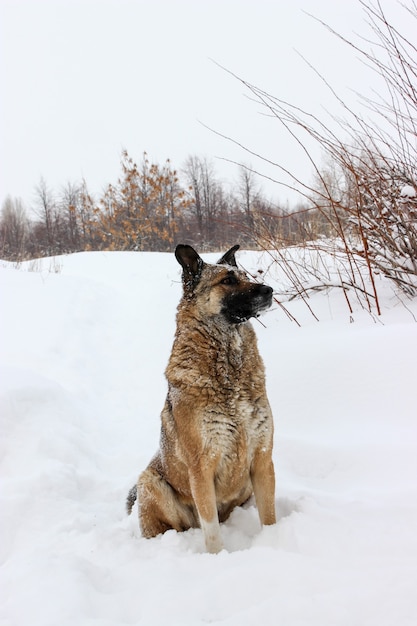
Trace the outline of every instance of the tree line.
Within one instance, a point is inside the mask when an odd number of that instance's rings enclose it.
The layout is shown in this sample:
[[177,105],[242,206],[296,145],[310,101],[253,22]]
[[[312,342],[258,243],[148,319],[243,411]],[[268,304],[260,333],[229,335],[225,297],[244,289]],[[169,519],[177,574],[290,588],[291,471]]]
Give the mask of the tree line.
[[[206,158],[189,156],[179,174],[168,159],[163,165],[151,162],[145,152],[137,164],[125,150],[120,157],[121,173],[116,183],[109,184],[97,199],[91,195],[86,182],[68,183],[55,193],[42,178],[36,187],[31,220],[20,198],[5,198],[0,218],[0,241],[1,259],[16,261],[92,250],[171,251],[179,241],[192,243],[204,251],[222,249],[237,242],[248,248],[261,248],[276,251],[294,245],[325,252],[336,242],[348,259],[352,285],[357,285],[357,275],[362,276],[356,258],[365,259],[372,272],[379,271],[395,281],[405,292],[414,293],[417,269],[417,182],[410,167],[401,160],[383,157],[381,151],[364,144],[353,153],[343,142],[332,145],[327,140],[328,162],[316,171],[316,179],[296,209],[285,209],[265,198],[252,169],[240,165],[238,181],[228,188],[217,176],[213,163]],[[298,271],[287,266],[286,271],[299,286]],[[313,276],[316,268],[308,268]]]
[[299,242],[317,234],[317,225],[312,225],[312,216],[302,211],[289,212],[266,198],[250,168],[241,165],[237,182],[233,185],[227,185],[219,180],[211,160],[191,155],[179,172],[168,160],[161,165],[150,161],[145,152],[137,164],[125,149],[120,160],[121,173],[116,183],[110,183],[96,199],[90,194],[86,181],[75,183],[70,182],[57,191],[51,190],[43,178],[36,187],[30,219],[21,199],[8,197],[3,204],[0,221],[0,248],[2,258],[14,261],[91,250],[171,251],[177,241],[190,241],[203,250],[220,249],[237,241],[249,247],[258,246],[258,224],[288,243]]

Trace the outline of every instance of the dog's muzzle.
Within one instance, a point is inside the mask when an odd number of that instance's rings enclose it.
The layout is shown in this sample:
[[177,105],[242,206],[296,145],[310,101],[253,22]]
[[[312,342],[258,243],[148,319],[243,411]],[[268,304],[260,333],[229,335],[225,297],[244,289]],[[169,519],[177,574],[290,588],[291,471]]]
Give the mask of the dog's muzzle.
[[269,308],[272,303],[273,293],[273,289],[267,285],[259,284],[254,284],[251,288],[246,291],[242,291],[230,294],[225,299],[222,311],[226,318],[231,323],[236,324],[246,322],[252,317],[257,317],[263,311]]

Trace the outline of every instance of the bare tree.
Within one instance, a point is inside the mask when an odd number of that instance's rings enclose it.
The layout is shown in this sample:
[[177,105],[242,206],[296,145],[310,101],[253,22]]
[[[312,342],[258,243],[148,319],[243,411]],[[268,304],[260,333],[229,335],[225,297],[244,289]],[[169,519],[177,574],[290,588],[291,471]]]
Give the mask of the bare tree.
[[68,182],[61,190],[59,201],[59,208],[61,220],[61,231],[59,234],[61,245],[65,248],[64,252],[70,252],[79,251],[81,244],[80,215],[81,213],[81,188],[79,184]]
[[249,229],[253,228],[254,220],[254,212],[259,208],[260,192],[259,188],[255,179],[255,175],[250,166],[241,165],[239,168],[238,195],[240,207],[245,216],[246,223]]
[[80,234],[83,250],[92,250],[100,248],[101,238],[98,234],[97,230],[98,220],[97,215],[99,210],[92,195],[89,192],[87,184],[85,180],[83,180],[79,188],[79,208],[78,217]]
[[54,196],[42,177],[35,190],[35,204],[34,211],[39,219],[34,227],[34,235],[41,254],[45,256],[51,255],[57,253],[55,235],[56,235],[59,212]]
[[191,156],[187,160],[183,169],[184,177],[188,186],[190,197],[190,203],[189,210],[195,219],[197,228],[196,237],[196,241],[200,241],[202,246],[211,247],[216,243],[217,234],[219,229],[219,220],[224,219],[225,207],[225,195],[222,186],[216,177],[213,164],[206,158],[202,158],[195,156]]
[[3,258],[17,261],[21,260],[25,257],[26,249],[26,244],[29,232],[29,226],[27,216],[21,199],[17,198],[13,199],[9,195],[5,200],[2,207],[0,222],[0,241],[1,251]]

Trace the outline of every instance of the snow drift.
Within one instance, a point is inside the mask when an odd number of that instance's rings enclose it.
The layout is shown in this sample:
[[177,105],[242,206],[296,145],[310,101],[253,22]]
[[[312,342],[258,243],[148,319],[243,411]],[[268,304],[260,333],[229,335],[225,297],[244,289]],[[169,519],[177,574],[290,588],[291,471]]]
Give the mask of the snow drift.
[[[379,286],[385,311],[377,320],[361,309],[349,316],[342,295],[335,290],[310,298],[321,323],[317,323],[299,301],[286,305],[302,324],[299,329],[278,307],[264,316],[262,325],[254,321],[266,367],[269,395],[276,423],[277,525],[261,530],[253,503],[235,511],[222,529],[226,549],[217,556],[206,555],[199,528],[180,534],[171,531],[150,541],[140,537],[135,514],[128,518],[123,510],[126,493],[158,445],[159,415],[166,391],[163,374],[173,338],[176,306],[180,296],[179,268],[173,255],[154,253],[83,253],[14,267],[4,263],[0,269],[1,295],[0,347],[1,589],[0,623],[9,626],[89,625],[112,626],[127,624],[192,626],[217,622],[228,625],[413,626],[417,620],[417,539],[416,300],[402,304],[382,280]],[[262,255],[242,252],[238,258],[248,270],[264,262]],[[279,277],[269,276],[266,281],[279,290]]]

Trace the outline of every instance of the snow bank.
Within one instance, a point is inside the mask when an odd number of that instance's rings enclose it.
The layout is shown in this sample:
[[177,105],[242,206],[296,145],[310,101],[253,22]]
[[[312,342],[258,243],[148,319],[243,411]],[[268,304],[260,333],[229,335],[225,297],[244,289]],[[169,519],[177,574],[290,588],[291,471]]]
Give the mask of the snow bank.
[[[310,300],[321,321],[317,324],[300,301],[286,305],[303,325],[292,324],[279,307],[255,323],[266,366],[270,398],[276,421],[277,525],[261,530],[253,503],[235,511],[222,530],[226,550],[216,556],[204,554],[202,534],[197,528],[181,534],[171,531],[150,541],[140,537],[135,516],[125,517],[125,495],[156,449],[165,387],[163,374],[173,338],[175,309],[180,295],[179,268],[173,256],[153,253],[84,253],[15,268],[4,263],[0,270],[1,295],[0,346],[1,587],[0,624],[14,626],[119,625],[128,624],[192,626],[220,622],[227,625],[408,626],[416,624],[417,544],[417,430],[415,400],[417,329],[417,302],[402,306],[385,284],[380,285],[385,313],[377,321],[358,308],[352,320],[338,291],[317,294]],[[244,252],[239,257],[247,269],[263,262],[262,256]]]
[[404,185],[401,190],[400,194],[401,198],[414,198],[417,196],[417,192],[415,188],[413,186],[409,185]]

